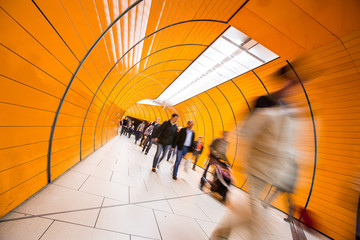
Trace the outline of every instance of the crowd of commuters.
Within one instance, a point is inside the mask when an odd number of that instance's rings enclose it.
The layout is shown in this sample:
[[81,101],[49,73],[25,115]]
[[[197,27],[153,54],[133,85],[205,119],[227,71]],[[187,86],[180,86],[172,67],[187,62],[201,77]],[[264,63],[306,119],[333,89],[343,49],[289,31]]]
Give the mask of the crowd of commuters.
[[[251,215],[248,220],[252,239],[260,239],[258,235],[258,219],[261,218],[261,214],[278,193],[285,193],[288,197],[289,212],[287,221],[291,221],[294,210],[294,205],[291,198],[296,180],[298,169],[292,144],[294,136],[293,112],[283,99],[298,82],[292,77],[288,68],[284,67],[277,73],[277,77],[281,77],[287,80],[287,84],[276,92],[263,96],[258,97],[239,134],[247,141],[246,166]],[[195,171],[198,160],[205,146],[201,135],[196,139],[196,134],[192,129],[194,124],[193,120],[188,120],[186,127],[180,129],[177,125],[178,114],[174,113],[169,120],[159,124],[159,118],[149,123],[143,122],[134,130],[134,122],[127,118],[122,120],[120,135],[124,134],[130,136],[135,133],[135,144],[141,139],[140,144],[145,155],[149,153],[152,144],[156,143],[157,148],[152,163],[152,172],[156,172],[162,160],[166,157],[168,162],[172,155],[177,157],[172,170],[172,179],[177,180],[178,171],[182,160],[188,153],[192,153],[193,164],[192,169]],[[235,213],[233,212],[225,217],[211,235],[210,240],[227,239],[233,228],[244,223],[241,219],[242,212]],[[220,160],[225,164],[229,164],[226,153],[229,144],[228,137],[228,132],[224,131],[222,137],[214,139],[209,147],[209,158]],[[268,185],[274,186],[275,190],[268,198],[266,202],[259,200]],[[211,162],[205,162],[204,171],[200,182],[201,188],[204,183],[202,179],[206,179]]]
[[152,171],[156,173],[156,168],[159,168],[161,162],[165,157],[169,161],[175,158],[174,168],[172,174],[174,180],[177,180],[177,173],[182,160],[188,152],[192,153],[192,158],[195,160],[192,168],[195,172],[195,167],[204,147],[201,135],[195,142],[195,133],[192,129],[194,124],[193,120],[188,120],[186,128],[181,128],[177,126],[178,114],[174,113],[169,120],[165,121],[161,124],[159,124],[160,119],[158,116],[154,122],[141,122],[136,128],[136,132],[131,130],[135,128],[134,122],[127,117],[120,121],[121,130],[119,131],[119,135],[124,135],[130,137],[133,133],[135,136],[135,145],[140,139],[140,146],[142,147],[142,151],[147,155],[152,146],[155,142],[157,147],[152,166]]

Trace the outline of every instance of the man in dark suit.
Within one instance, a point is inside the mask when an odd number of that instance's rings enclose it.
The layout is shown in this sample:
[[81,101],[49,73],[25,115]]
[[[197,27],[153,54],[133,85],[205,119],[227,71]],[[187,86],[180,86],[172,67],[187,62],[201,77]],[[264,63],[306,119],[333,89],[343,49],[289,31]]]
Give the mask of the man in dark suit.
[[155,142],[156,140],[157,142],[157,150],[153,160],[152,172],[156,172],[156,168],[161,153],[163,152],[163,156],[167,156],[166,155],[170,148],[174,143],[175,135],[177,131],[177,127],[176,122],[178,119],[178,114],[174,113],[171,118],[167,121],[164,122],[155,132],[153,137]]
[[174,166],[173,175],[173,179],[175,180],[177,179],[177,175],[178,169],[182,159],[188,152],[192,152],[193,148],[194,141],[195,135],[194,131],[192,130],[193,124],[193,120],[189,120],[186,128],[182,128],[177,135],[173,145],[173,149],[176,145],[178,149],[178,151],[177,158]]

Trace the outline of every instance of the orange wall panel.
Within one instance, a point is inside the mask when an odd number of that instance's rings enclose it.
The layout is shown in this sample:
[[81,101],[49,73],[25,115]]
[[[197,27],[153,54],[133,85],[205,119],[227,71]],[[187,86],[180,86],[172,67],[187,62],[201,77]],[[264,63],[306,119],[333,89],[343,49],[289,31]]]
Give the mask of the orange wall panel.
[[[312,79],[294,90],[294,95],[286,100],[296,102],[303,108],[302,117],[296,122],[299,129],[295,144],[298,151],[299,177],[294,197],[295,203],[303,207],[309,199],[308,209],[313,212],[317,222],[316,229],[335,239],[354,239],[355,215],[358,193],[358,175],[360,102],[358,98],[360,61],[360,26],[357,20],[360,6],[357,0],[339,1],[283,0],[225,1],[185,2],[180,0],[153,2],[147,5],[143,2],[128,13],[107,32],[89,53],[90,48],[115,17],[127,8],[127,3],[114,10],[113,2],[89,1],[60,1],[55,3],[43,0],[25,1],[2,1],[0,12],[0,55],[0,109],[2,113],[0,133],[0,177],[2,193],[0,193],[0,217],[8,212],[47,184],[46,170],[51,126],[66,88],[70,87],[58,116],[52,141],[51,166],[51,181],[117,135],[119,121],[124,115],[152,121],[157,117],[166,122],[174,111],[180,115],[178,125],[184,127],[189,119],[195,120],[194,130],[197,136],[204,135],[205,149],[197,165],[203,166],[209,152],[208,145],[225,130],[230,130],[232,138],[228,153],[232,163],[237,186],[241,187],[245,181],[243,141],[238,133],[256,97],[275,91],[284,83],[272,74],[290,61],[301,80]],[[163,107],[137,104],[141,99],[156,98],[231,24],[281,57],[275,60],[172,107]],[[275,207],[285,211],[284,197],[278,197],[273,203]],[[149,19],[139,20],[142,9],[149,11]],[[73,74],[87,53],[87,57],[70,85]],[[144,36],[149,36],[126,54]],[[224,22],[199,21],[198,19],[219,20]],[[301,57],[300,65],[294,57]],[[313,182],[314,186],[310,195],[310,187]],[[249,189],[246,183],[242,189]],[[324,205],[332,207],[325,210]],[[142,24],[147,27],[139,29]]]
[[44,171],[36,175],[29,179],[25,182],[19,185],[18,185],[4,193],[0,195],[0,206],[1,216],[10,211],[20,204],[26,199],[30,197],[38,191],[44,186],[46,185],[46,171]]

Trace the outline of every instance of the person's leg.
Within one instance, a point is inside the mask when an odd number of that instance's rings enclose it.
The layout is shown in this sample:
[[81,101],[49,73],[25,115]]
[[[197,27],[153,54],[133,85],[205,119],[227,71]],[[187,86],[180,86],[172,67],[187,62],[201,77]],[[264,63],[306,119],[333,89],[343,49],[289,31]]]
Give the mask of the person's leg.
[[170,149],[167,156],[167,160],[168,162],[171,156],[174,152],[175,150]]
[[153,142],[152,142],[151,138],[150,138],[147,148],[146,147],[145,155],[147,155],[152,146]]
[[210,240],[224,240],[229,238],[232,228],[232,222],[233,224],[232,215],[230,212],[227,212],[225,216],[214,230],[211,235],[209,239]]
[[163,150],[163,152],[158,162],[158,166],[160,163],[165,157],[168,153],[169,150],[171,150],[171,145],[166,145],[166,146]]
[[223,218],[218,225],[214,230],[211,235],[209,240],[223,240],[228,239],[231,233],[232,229],[236,228],[242,224],[246,224],[246,221],[241,219],[242,218],[238,216],[238,214],[233,212],[233,211],[228,210],[225,214]]
[[147,146],[147,145],[149,142],[150,137],[149,136],[147,137],[146,138],[143,144],[142,152],[144,152]]
[[173,163],[174,161],[174,157],[175,159],[176,160],[178,152],[177,147],[178,146],[176,146],[173,152],[171,157],[171,161],[169,162]]
[[164,145],[158,144],[157,146],[157,150],[153,160],[152,171],[156,172],[154,171],[156,171],[155,168],[156,168],[159,157],[164,147]]
[[260,239],[260,236],[259,229],[261,229],[261,226],[259,226],[260,222],[263,218],[263,212],[265,211],[264,209],[259,207],[260,205],[260,201],[259,197],[260,197],[267,184],[265,181],[255,176],[250,174],[248,177],[249,187],[250,203],[250,207],[251,213],[249,229],[251,234],[251,238],[249,239]]
[[134,136],[135,134],[135,145],[137,143],[139,134],[138,132],[135,132]]
[[144,140],[145,142],[145,137],[143,133],[142,135],[139,146],[143,146]]
[[195,156],[194,165],[193,163],[193,168],[191,169],[195,170],[196,164],[198,160],[199,156],[199,155],[200,154],[196,153],[192,155]]
[[188,153],[189,149],[188,147],[187,150],[184,154],[184,158],[185,162],[184,167],[185,172],[188,172],[189,167],[191,162],[191,158],[189,159],[190,158],[185,158]]
[[183,156],[188,152],[188,148],[184,146],[182,149],[183,150],[179,150],[177,156],[176,161],[174,167],[173,174],[173,178],[176,178],[177,176],[178,169],[181,162]]
[[294,204],[290,193],[286,193],[287,196],[289,209],[288,218],[284,219],[286,221],[291,221],[293,218],[295,210],[295,206]]

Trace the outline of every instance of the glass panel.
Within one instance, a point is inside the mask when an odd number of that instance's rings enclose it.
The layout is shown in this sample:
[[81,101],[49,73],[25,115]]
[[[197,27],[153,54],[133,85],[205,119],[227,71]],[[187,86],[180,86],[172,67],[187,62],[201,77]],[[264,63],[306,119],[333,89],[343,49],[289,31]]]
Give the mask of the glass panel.
[[252,56],[245,52],[242,53],[234,58],[234,60],[244,66],[250,70],[255,68],[263,64],[262,63],[262,62],[258,60]]
[[214,48],[211,47],[206,50],[203,55],[211,59],[216,59],[217,61],[218,62],[225,58],[226,58],[227,55]]
[[231,27],[224,33],[224,37],[225,36],[235,43],[239,45],[240,45],[244,42],[245,42],[250,39],[250,38],[241,32],[236,29],[236,28]]
[[156,103],[151,99],[146,99],[142,100],[136,103],[141,104],[151,105],[160,106],[160,105]]
[[266,62],[268,62],[278,57],[278,56],[260,44],[257,44],[257,45],[249,50],[249,51]]
[[216,60],[214,59],[210,59],[204,56],[200,56],[202,57],[199,57],[197,61],[204,66],[207,66],[208,69],[211,68],[217,64]]
[[227,63],[224,67],[234,72],[239,75],[245,72],[246,71],[250,70],[249,69],[242,65],[238,62],[237,62],[233,59],[228,62]]
[[217,69],[218,73],[223,76],[229,79],[233,78],[234,75],[238,75],[236,73],[228,68],[224,67],[226,66],[221,66],[221,67]]
[[[251,70],[263,64],[263,62],[259,60],[270,61],[278,56],[245,35],[234,28],[231,27],[221,36],[179,76],[177,80],[170,85],[159,97],[158,99],[175,105],[194,96]],[[249,52],[244,51],[239,46],[246,41],[250,48]],[[258,59],[249,54],[250,53],[255,55]],[[229,42],[230,39],[233,43]]]
[[211,46],[211,48],[213,48],[222,53],[225,55],[229,55],[234,54],[232,53],[238,49],[235,45],[234,45],[228,41],[223,38],[220,37],[219,39],[214,42]]

